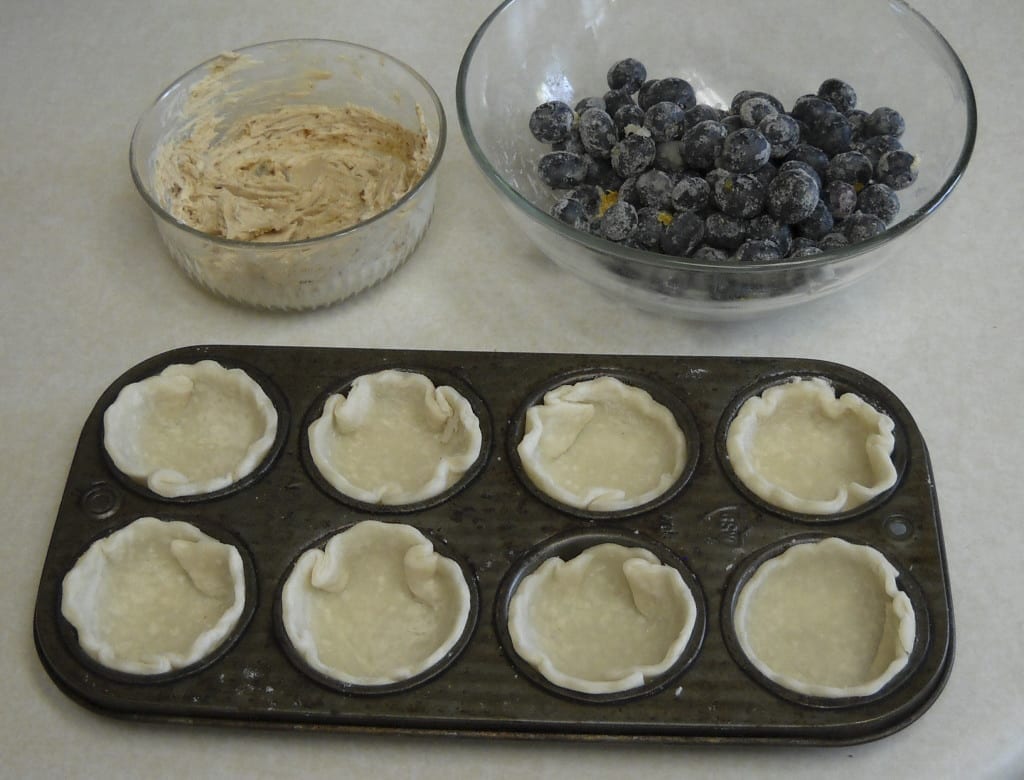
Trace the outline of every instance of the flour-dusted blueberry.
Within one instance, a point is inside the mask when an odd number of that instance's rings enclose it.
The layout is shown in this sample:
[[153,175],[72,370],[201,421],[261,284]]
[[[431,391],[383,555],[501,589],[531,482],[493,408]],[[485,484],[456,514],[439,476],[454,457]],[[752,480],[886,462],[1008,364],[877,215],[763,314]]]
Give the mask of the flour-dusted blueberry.
[[717,161],[718,166],[737,173],[750,173],[756,170],[770,160],[770,146],[765,136],[755,129],[751,128],[743,128],[727,135],[722,142],[722,149]]
[[779,222],[768,214],[762,214],[750,220],[748,227],[748,238],[755,239],[771,240],[777,245],[783,256],[790,253],[793,240],[793,235],[790,226]]
[[561,101],[555,100],[543,103],[534,109],[529,119],[529,128],[536,139],[542,143],[551,144],[563,141],[569,138],[576,121],[576,115],[572,107]]
[[675,185],[671,195],[671,201],[675,211],[686,211],[690,210],[697,211],[703,210],[709,203],[711,189],[706,179],[691,173],[685,173]]
[[864,132],[870,136],[886,135],[893,136],[897,138],[901,137],[905,129],[905,120],[899,112],[889,107],[883,106],[876,109],[869,114],[864,126]]
[[829,157],[822,150],[807,143],[800,142],[796,148],[785,157],[785,161],[796,160],[806,163],[816,171],[819,177],[823,179],[825,177],[829,162]]
[[685,110],[697,104],[695,92],[691,84],[683,78],[669,77],[656,80],[650,87],[638,93],[637,102],[645,111],[657,103],[667,101],[676,103]]
[[538,173],[540,177],[546,184],[554,189],[569,189],[583,183],[587,177],[588,165],[586,157],[571,152],[555,151],[543,155],[538,162]]
[[699,123],[686,132],[681,140],[681,150],[687,165],[697,171],[704,172],[711,170],[715,165],[717,159],[721,153],[724,141],[728,134],[727,130],[722,123],[712,120],[706,120]]
[[757,264],[769,264],[782,259],[783,255],[780,248],[774,241],[767,239],[747,239],[737,250],[732,258],[739,262]]
[[766,116],[757,124],[756,128],[768,141],[771,147],[770,156],[771,160],[782,160],[795,149],[800,140],[800,124],[789,115],[777,112],[771,115]]
[[673,180],[665,172],[652,168],[638,175],[636,183],[638,199],[641,206],[648,207],[653,207],[660,210],[667,208],[671,205],[671,197],[673,189]]
[[804,171],[793,169],[785,171],[780,171],[768,187],[767,204],[768,213],[780,222],[787,224],[795,224],[809,217],[813,212],[820,198],[820,188],[817,180]]
[[778,167],[770,161],[763,165],[751,174],[761,183],[764,188],[767,188],[770,183],[778,173]]
[[606,111],[606,104],[603,97],[599,96],[586,96],[579,100],[574,107],[577,115],[581,115],[586,109],[595,108]]
[[644,124],[645,112],[636,104],[631,102],[623,105],[616,111],[613,117],[615,125],[620,135],[625,135],[627,129],[630,125],[641,126]]
[[575,188],[568,193],[567,197],[577,201],[581,204],[588,219],[592,218],[598,214],[601,207],[603,196],[603,189],[593,184],[584,184]]
[[714,264],[720,264],[728,261],[729,257],[728,251],[704,244],[693,252],[691,258],[696,261]]
[[755,96],[748,99],[741,104],[737,113],[744,125],[750,128],[757,128],[761,121],[766,118],[778,115],[781,113],[770,100],[761,96]]
[[601,230],[604,237],[612,241],[621,242],[633,235],[637,228],[638,221],[637,210],[630,204],[620,199],[606,210],[601,219]]
[[830,157],[850,149],[852,140],[852,128],[846,116],[838,111],[833,111],[824,114],[812,122],[807,122],[801,138],[808,143],[821,149]]
[[734,95],[730,103],[729,113],[736,115],[739,114],[740,108],[745,101],[753,97],[763,98],[773,105],[779,113],[783,113],[785,109],[782,103],[773,95],[764,91],[752,90],[741,90]]
[[622,91],[632,94],[638,91],[647,78],[647,71],[645,66],[638,60],[634,58],[625,58],[613,64],[607,74],[607,83],[610,89]]
[[795,259],[810,257],[822,254],[823,250],[818,245],[808,245],[792,250],[788,257]]
[[662,101],[651,106],[645,113],[643,124],[651,133],[656,143],[678,139],[682,136],[685,125],[684,110],[676,103],[669,101]]
[[855,186],[849,183],[837,180],[830,182],[825,186],[822,197],[829,209],[834,220],[843,220],[857,209],[858,199],[858,194]]
[[799,170],[809,175],[817,181],[820,190],[822,186],[822,179],[817,170],[812,165],[802,160],[790,159],[783,162],[779,167],[779,173],[792,170]]
[[765,189],[757,178],[750,174],[730,173],[717,179],[712,190],[713,201],[720,211],[729,216],[745,218],[749,219],[758,215],[763,211],[765,199]]
[[831,103],[839,112],[847,113],[855,108],[857,103],[857,94],[854,88],[846,82],[837,78],[829,78],[822,82],[818,89],[817,96]]
[[632,96],[624,91],[620,90],[610,90],[602,96],[605,102],[605,111],[613,117],[622,106],[634,103]]
[[836,113],[836,108],[829,102],[813,94],[799,96],[795,101],[790,113],[793,118],[808,126],[817,123],[825,114]]
[[583,112],[579,118],[579,131],[581,142],[588,153],[595,157],[606,158],[610,156],[611,149],[619,141],[619,133],[612,118],[606,111],[596,108],[591,108]]
[[625,177],[617,191],[617,200],[629,203],[636,208],[640,207],[639,195],[637,188],[637,175]]
[[857,200],[857,210],[878,216],[887,224],[891,223],[899,213],[900,207],[899,196],[892,188],[881,182],[871,183],[861,191]]
[[737,114],[728,114],[719,120],[729,133],[745,128],[742,118]]
[[725,114],[723,110],[704,103],[700,103],[684,110],[684,114],[685,126],[687,130],[704,121],[720,121]]
[[656,208],[650,207],[644,207],[637,210],[637,227],[634,236],[639,245],[646,249],[657,250],[660,246],[661,239],[665,229],[664,219],[666,219],[665,213]]
[[705,242],[714,247],[734,252],[747,238],[748,220],[729,216],[718,211],[709,213],[705,220]]
[[610,158],[613,169],[621,176],[626,177],[637,175],[650,167],[653,162],[656,151],[656,143],[646,130],[645,132],[627,132],[623,138],[612,148]]
[[592,184],[609,191],[617,190],[621,186],[623,179],[612,167],[609,159],[593,157],[585,154],[588,164],[587,176],[585,180],[586,184]]
[[873,165],[877,166],[878,161],[884,153],[891,151],[902,150],[903,146],[901,140],[893,136],[885,135],[873,136],[856,141],[852,145],[853,150],[859,151],[869,158]]
[[660,243],[661,250],[666,254],[681,257],[690,256],[701,244],[704,239],[706,227],[703,220],[696,212],[686,211],[677,214],[665,228],[661,236]]
[[[795,236],[792,240],[789,252],[790,256],[798,256],[798,253],[807,249],[818,249],[818,242],[806,236]],[[820,254],[820,249],[818,251]]]
[[850,124],[852,132],[852,137],[854,144],[864,137],[863,130],[867,119],[869,115],[866,111],[859,109],[854,109],[846,112],[846,116]]
[[825,177],[827,182],[836,181],[842,181],[853,185],[858,191],[868,184],[872,178],[874,173],[872,163],[863,153],[855,151],[848,151],[833,156],[829,162]]
[[834,230],[834,218],[826,203],[820,199],[809,216],[795,224],[795,229],[798,234],[815,240],[819,240]]
[[652,164],[657,169],[671,173],[680,173],[684,171],[686,167],[686,163],[682,153],[682,144],[681,140],[672,140],[656,144],[655,158]]
[[568,138],[560,142],[556,142],[551,145],[552,151],[565,151],[583,155],[587,153],[580,138],[577,125],[572,131]]
[[850,244],[856,244],[883,233],[886,226],[882,219],[873,214],[868,214],[860,211],[856,211],[842,223],[842,232]]
[[917,158],[911,153],[905,150],[894,150],[885,153],[880,157],[875,170],[879,181],[895,190],[903,190],[910,186],[916,181],[918,173],[918,165]]
[[824,251],[836,248],[840,248],[848,246],[850,242],[842,232],[832,232],[822,238],[817,242],[817,246]]
[[550,213],[557,219],[567,225],[575,229],[580,230],[586,229],[590,219],[586,213],[584,205],[574,198],[568,197],[562,197],[553,204]]

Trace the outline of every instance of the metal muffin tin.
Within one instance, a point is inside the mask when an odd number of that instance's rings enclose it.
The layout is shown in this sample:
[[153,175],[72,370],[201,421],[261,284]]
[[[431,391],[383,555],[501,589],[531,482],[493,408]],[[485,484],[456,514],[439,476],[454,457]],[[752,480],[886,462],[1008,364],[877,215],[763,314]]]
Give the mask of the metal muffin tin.
[[[885,386],[862,373],[839,364],[802,359],[583,355],[201,345],[157,355],[131,368],[104,392],[86,422],[72,463],[41,578],[33,622],[38,655],[56,684],[75,701],[106,714],[139,720],[365,732],[706,743],[852,744],[884,737],[914,722],[940,694],[952,667],[954,651],[952,602],[933,476],[925,443],[908,410]],[[278,595],[282,581],[301,552],[357,521],[371,519],[408,523],[422,531],[464,567],[475,599],[470,632],[440,665],[407,684],[369,692],[318,680],[297,662],[280,626]],[[917,614],[918,636],[907,670],[879,693],[864,699],[825,700],[793,695],[766,683],[738,651],[732,631],[731,601],[754,565],[789,545],[829,535],[872,546],[894,562]],[[188,669],[154,678],[113,672],[87,658],[60,612],[61,580],[92,542],[144,515],[189,522],[212,536],[236,544],[247,562],[247,612],[238,629],[215,654]],[[601,540],[646,546],[687,576],[700,610],[694,640],[667,675],[628,695],[586,697],[558,689],[526,669],[511,648],[504,623],[511,590],[547,554],[571,555]],[[356,376],[389,368],[414,370],[464,391],[482,420],[482,459],[458,485],[437,499],[401,508],[381,508],[344,500],[317,476],[306,451],[305,430],[331,392],[342,391]],[[267,389],[279,412],[281,431],[271,455],[250,478],[213,496],[162,499],[117,472],[103,451],[102,415],[124,385],[157,373],[170,363],[191,363],[207,358],[245,369]],[[727,426],[743,399],[795,376],[820,376],[887,412],[896,423],[897,486],[858,510],[822,520],[768,507],[734,480],[723,443]],[[582,512],[538,496],[514,455],[526,408],[549,388],[607,373],[644,388],[672,409],[687,436],[692,460],[666,498],[623,513]]]

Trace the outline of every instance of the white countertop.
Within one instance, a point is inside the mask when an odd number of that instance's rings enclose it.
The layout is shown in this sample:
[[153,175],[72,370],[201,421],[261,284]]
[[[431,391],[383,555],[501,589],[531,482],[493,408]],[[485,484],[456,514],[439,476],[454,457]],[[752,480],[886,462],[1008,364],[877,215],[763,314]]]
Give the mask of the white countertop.
[[[1015,491],[1024,451],[1019,403],[1024,376],[1024,263],[1019,253],[1024,199],[1024,102],[1020,98],[1024,5],[1015,0],[920,0],[915,4],[946,35],[965,63],[977,93],[981,128],[968,174],[938,215],[906,238],[904,257],[840,294],[765,320],[741,324],[698,324],[648,315],[614,301],[556,268],[512,230],[494,194],[472,162],[457,126],[453,84],[468,39],[492,7],[488,0],[227,2],[97,0],[90,3],[7,3],[0,38],[0,214],[2,431],[0,597],[0,775],[7,777],[248,776],[501,777],[612,776],[821,777],[1024,777],[1024,581],[1020,561],[1024,538]],[[168,348],[207,342],[433,349],[813,357],[848,364],[887,384],[911,410],[929,446],[937,484],[955,604],[957,660],[945,691],[919,721],[890,737],[864,746],[834,748],[614,745],[346,735],[126,723],[87,711],[64,696],[47,677],[32,643],[33,611],[41,567],[81,426],[102,390],[130,365]],[[442,97],[451,124],[433,225],[411,262],[388,281],[342,305],[308,314],[266,314],[221,302],[193,286],[166,254],[127,173],[128,140],[137,117],[161,89],[182,71],[220,51],[269,39],[335,36],[395,53],[425,75]]]

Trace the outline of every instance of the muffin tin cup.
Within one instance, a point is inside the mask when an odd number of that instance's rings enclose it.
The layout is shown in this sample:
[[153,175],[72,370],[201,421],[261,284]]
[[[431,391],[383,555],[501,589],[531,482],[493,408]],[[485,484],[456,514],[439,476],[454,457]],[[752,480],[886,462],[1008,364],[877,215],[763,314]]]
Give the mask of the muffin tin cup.
[[[104,392],[85,422],[72,462],[41,575],[33,626],[38,655],[54,682],[72,699],[102,713],[139,720],[343,731],[644,742],[838,745],[872,741],[905,727],[927,711],[950,675],[955,650],[952,605],[934,479],[923,439],[907,409],[884,386],[854,369],[823,361],[792,359],[499,353],[199,345],[154,356],[126,372]],[[400,521],[420,530],[459,561],[478,600],[475,625],[445,664],[400,690],[355,691],[316,680],[292,660],[279,626],[279,590],[298,555],[337,530],[367,519]],[[878,548],[899,570],[921,623],[911,665],[879,695],[833,707],[799,700],[761,684],[730,650],[728,603],[751,558],[812,530]],[[662,561],[679,561],[699,585],[704,616],[702,640],[691,656],[638,695],[607,701],[582,700],[541,685],[511,656],[501,635],[508,591],[546,544],[567,552],[590,538],[651,546]],[[76,634],[59,616],[61,581],[91,542],[144,515],[184,521],[237,546],[251,565],[246,625],[203,664],[165,679],[129,679],[96,667],[78,647]],[[822,527],[762,505],[735,484],[716,440],[739,399],[770,383],[796,376],[820,376],[881,406],[895,421],[902,478],[888,495]],[[317,483],[304,459],[303,427],[326,395],[358,376],[390,368],[415,370],[462,390],[480,414],[485,439],[477,470],[436,502],[385,511],[340,500]],[[174,364],[208,359],[244,368],[267,380],[282,421],[278,451],[241,490],[184,501],[163,500],[123,480],[102,453],[102,415],[122,386]],[[687,436],[692,461],[675,491],[633,512],[588,517],[541,499],[529,486],[513,455],[524,410],[544,389],[606,373],[646,388],[675,411]]]

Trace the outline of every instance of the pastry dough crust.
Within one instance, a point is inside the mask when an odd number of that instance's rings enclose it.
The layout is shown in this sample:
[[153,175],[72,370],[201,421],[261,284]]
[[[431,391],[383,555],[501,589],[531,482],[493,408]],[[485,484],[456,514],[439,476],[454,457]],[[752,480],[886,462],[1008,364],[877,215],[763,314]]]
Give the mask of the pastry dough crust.
[[527,410],[524,435],[517,449],[523,468],[536,486],[548,495],[569,506],[594,511],[619,511],[642,505],[662,495],[682,474],[686,461],[686,439],[672,413],[642,389],[628,385],[613,377],[606,376],[553,389],[544,395],[543,403]]
[[807,514],[832,514],[856,508],[896,484],[897,472],[891,457],[895,444],[893,420],[853,393],[846,393],[837,398],[833,387],[823,378],[797,379],[772,387],[744,402],[728,428],[727,451],[735,474],[757,496],[777,507]]
[[245,578],[241,556],[235,547],[219,542],[188,523],[144,517],[92,544],[63,579],[61,612],[77,631],[80,645],[89,656],[107,668],[133,674],[152,675],[185,668],[203,659],[217,648],[236,627],[245,605]]
[[434,551],[432,543],[416,529],[408,525],[363,521],[332,537],[323,549],[310,549],[298,559],[282,590],[282,624],[295,650],[310,667],[331,678],[350,684],[372,686],[404,681],[434,666],[453,648],[465,630],[471,607],[470,589],[458,564]]
[[257,382],[239,368],[228,369],[211,359],[194,363],[170,365],[159,374],[124,387],[112,405],[104,412],[104,445],[114,464],[120,471],[164,497],[176,497],[210,493],[227,487],[253,472],[272,448],[277,433],[278,415],[272,402]]
[[480,423],[469,402],[451,386],[437,387],[423,374],[391,369],[357,377],[348,395],[334,394],[327,399],[322,415],[310,425],[308,432],[310,454],[321,474],[339,492],[365,503],[388,505],[401,505],[429,499],[440,494],[456,483],[479,457],[482,444]]
[[916,626],[912,602],[897,586],[898,571],[877,549],[829,537],[819,542],[795,544],[782,554],[761,565],[739,593],[734,614],[735,633],[745,655],[761,673],[783,687],[805,695],[832,698],[869,696],[879,691],[907,665],[915,642]]
[[591,547],[569,561],[551,557],[520,582],[509,604],[508,628],[516,653],[554,684],[570,690],[596,694],[630,690],[665,672],[678,660],[687,645],[695,627],[697,612],[695,599],[676,568],[662,564],[654,554],[642,548],[628,548],[611,542]]

